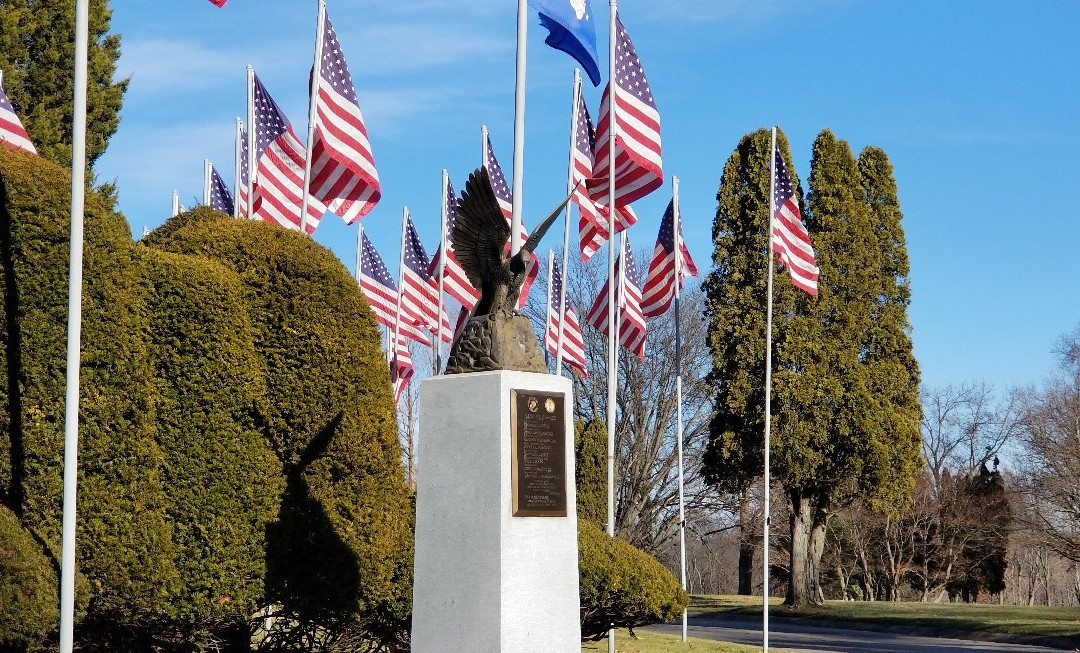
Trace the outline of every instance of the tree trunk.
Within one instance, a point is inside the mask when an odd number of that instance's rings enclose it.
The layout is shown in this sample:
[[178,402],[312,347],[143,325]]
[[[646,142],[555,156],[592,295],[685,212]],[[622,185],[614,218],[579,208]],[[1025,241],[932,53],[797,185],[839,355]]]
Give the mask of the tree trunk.
[[753,582],[754,532],[750,507],[750,494],[748,490],[744,490],[741,495],[739,506],[740,533],[738,567],[738,595],[751,595]]
[[814,513],[810,534],[808,566],[809,580],[812,590],[812,595],[816,603],[823,604],[825,600],[824,592],[821,583],[821,562],[824,550],[825,540],[829,520],[831,516],[828,510],[819,507]]
[[785,603],[792,607],[802,607],[813,603],[813,589],[810,584],[809,565],[809,539],[811,523],[811,506],[808,497],[796,490],[790,490],[789,499],[791,505],[790,528],[790,577],[787,596]]

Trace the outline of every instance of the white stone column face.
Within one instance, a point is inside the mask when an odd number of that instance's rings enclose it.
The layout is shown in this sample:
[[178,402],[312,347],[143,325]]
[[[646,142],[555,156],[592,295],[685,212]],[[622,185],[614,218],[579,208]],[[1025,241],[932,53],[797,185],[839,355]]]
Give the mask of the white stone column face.
[[[432,377],[421,384],[418,451],[416,539],[413,597],[412,650],[416,653],[578,653],[580,649],[579,591],[571,381],[567,378],[537,373],[501,371]],[[566,516],[513,517],[513,498],[511,409],[512,391],[564,395]]]

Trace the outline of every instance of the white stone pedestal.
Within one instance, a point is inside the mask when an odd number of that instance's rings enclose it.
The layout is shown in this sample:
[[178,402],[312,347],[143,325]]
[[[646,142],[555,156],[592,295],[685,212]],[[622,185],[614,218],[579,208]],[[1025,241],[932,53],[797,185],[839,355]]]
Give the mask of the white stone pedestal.
[[[567,378],[544,374],[502,371],[433,377],[421,384],[416,531],[411,649],[416,653],[576,653],[580,652],[579,590],[571,383]],[[567,513],[566,517],[513,517],[512,484],[511,389],[565,394]]]

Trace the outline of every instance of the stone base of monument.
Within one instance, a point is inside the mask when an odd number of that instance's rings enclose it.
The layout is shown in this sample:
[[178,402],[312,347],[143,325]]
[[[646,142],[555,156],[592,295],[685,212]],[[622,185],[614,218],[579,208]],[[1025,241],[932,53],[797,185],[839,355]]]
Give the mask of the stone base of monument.
[[417,653],[458,653],[496,652],[577,653],[580,649],[578,565],[571,384],[568,378],[526,372],[496,371],[434,377],[421,383],[420,420],[412,629],[412,650]]

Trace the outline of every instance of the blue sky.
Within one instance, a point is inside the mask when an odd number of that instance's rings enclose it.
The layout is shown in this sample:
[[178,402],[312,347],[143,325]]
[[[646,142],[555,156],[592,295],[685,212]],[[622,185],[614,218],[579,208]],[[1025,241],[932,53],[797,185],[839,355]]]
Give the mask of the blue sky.
[[[799,178],[808,178],[812,141],[827,126],[858,151],[869,144],[883,147],[895,165],[911,262],[913,338],[925,385],[938,386],[975,378],[1003,388],[1037,382],[1053,368],[1053,342],[1080,322],[1080,279],[1072,250],[1080,241],[1076,204],[1080,185],[1080,2],[784,0],[622,0],[620,11],[654,91],[661,115],[665,174],[679,176],[687,242],[704,272],[711,258],[710,232],[721,168],[743,133],[775,124],[787,131]],[[137,233],[166,220],[174,187],[189,206],[201,197],[202,159],[211,158],[231,183],[234,118],[245,114],[244,65],[251,63],[301,135],[306,132],[306,85],[312,57],[316,4],[313,0],[232,0],[221,11],[204,0],[157,2],[113,0],[113,29],[124,35],[120,74],[132,76],[119,131],[97,166],[98,178],[119,183],[120,205]],[[439,177],[444,166],[457,187],[480,160],[480,124],[488,124],[497,156],[509,176],[512,154],[515,3],[508,0],[399,0],[392,2],[329,0],[328,7],[352,73],[380,172],[384,199],[363,224],[385,259],[396,260],[402,205],[408,205],[430,252],[438,236]],[[524,190],[526,223],[543,215],[565,192],[572,59],[543,45],[544,30],[530,19]],[[666,188],[634,205],[642,219],[629,233],[634,247],[651,249],[668,195]],[[352,268],[356,231],[328,215],[314,236]],[[592,1],[601,27],[607,24],[607,3]],[[591,113],[596,114],[600,92],[585,86]],[[606,34],[600,33],[600,52],[606,54]]]

